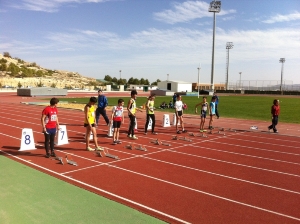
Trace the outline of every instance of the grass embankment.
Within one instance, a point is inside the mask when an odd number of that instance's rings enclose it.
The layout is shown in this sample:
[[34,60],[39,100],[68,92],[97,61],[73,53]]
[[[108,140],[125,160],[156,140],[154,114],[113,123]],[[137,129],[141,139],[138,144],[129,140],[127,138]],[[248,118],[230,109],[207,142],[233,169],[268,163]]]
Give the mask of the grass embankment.
[[[220,103],[218,107],[219,111],[221,117],[225,117],[246,119],[259,120],[270,120],[271,118],[270,110],[274,99],[276,98],[280,100],[281,113],[280,114],[280,122],[295,123],[300,123],[300,99],[296,97],[278,96],[239,96],[234,95],[230,96],[220,96]],[[189,114],[194,114],[194,108],[197,103],[202,101],[202,96],[198,99],[197,97],[191,96],[183,96],[182,101],[188,105],[188,109],[183,112]],[[159,110],[159,105],[163,102],[169,103],[172,98],[171,96],[158,96],[155,100],[155,107]],[[75,101],[78,103],[87,103],[89,98],[64,98],[64,100],[71,102]],[[112,97],[108,99],[110,107],[116,105],[119,97]],[[145,97],[137,97],[137,106],[141,106],[147,101]],[[123,97],[126,107],[129,97]],[[173,112],[175,109],[165,109],[161,111]],[[210,102],[212,96],[207,96],[207,101]]]

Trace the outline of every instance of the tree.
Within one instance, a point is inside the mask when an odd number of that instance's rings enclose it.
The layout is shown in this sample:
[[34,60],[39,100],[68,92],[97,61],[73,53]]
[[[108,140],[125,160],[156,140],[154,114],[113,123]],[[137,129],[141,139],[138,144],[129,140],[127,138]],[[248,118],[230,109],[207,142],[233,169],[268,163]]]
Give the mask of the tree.
[[12,76],[16,76],[18,73],[19,71],[20,73],[20,68],[14,64],[12,63],[10,63],[8,67],[7,71],[10,71]]
[[112,77],[108,75],[105,75],[104,80],[111,82],[112,81]]
[[141,85],[145,84],[145,79],[143,78],[140,79],[140,84],[143,84]]
[[118,81],[116,77],[114,77],[111,81],[115,83],[119,82]]
[[44,72],[42,70],[38,70],[36,73],[37,78],[38,77],[40,77],[44,76]]
[[128,84],[135,84],[133,83],[134,81],[133,77],[132,76],[128,81]]
[[36,87],[42,87],[43,85],[42,81],[40,79],[38,83],[36,83]]
[[146,79],[144,83],[144,85],[150,85],[150,83],[148,79]]
[[53,82],[50,87],[55,88],[56,88],[56,86],[57,84]]
[[136,78],[134,79],[132,84],[139,85],[140,83],[140,81]]
[[23,87],[22,86],[21,82],[18,82],[18,86],[17,84],[18,88],[19,88]]
[[5,57],[11,58],[10,54],[8,53],[10,52],[4,52],[3,55]]
[[157,86],[157,83],[162,81],[158,79],[156,81],[151,83],[151,85],[156,86]]
[[7,66],[6,63],[1,63],[0,66],[0,71],[6,71],[7,70]]

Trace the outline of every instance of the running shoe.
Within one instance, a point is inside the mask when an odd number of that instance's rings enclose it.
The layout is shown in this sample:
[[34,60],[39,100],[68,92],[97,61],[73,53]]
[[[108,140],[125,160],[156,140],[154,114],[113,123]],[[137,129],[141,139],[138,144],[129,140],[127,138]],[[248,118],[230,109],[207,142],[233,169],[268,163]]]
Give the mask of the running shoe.
[[188,131],[186,130],[181,131],[184,133],[185,133]]
[[95,149],[98,151],[102,151],[105,150],[101,147],[99,146]]
[[144,135],[147,135],[147,132],[145,132]]
[[152,133],[153,135],[157,135],[159,133],[153,132]]
[[113,145],[117,145],[117,141],[113,141]]
[[181,134],[181,132],[179,130],[175,133],[180,134]]
[[128,138],[132,138],[132,135],[130,134],[127,135]]
[[273,132],[275,133],[280,133],[277,131],[277,130]]
[[136,140],[138,139],[134,134],[131,138],[131,139]]
[[121,144],[122,142],[118,140],[117,139],[117,144]]
[[202,132],[204,131],[200,129],[200,132]]
[[50,154],[48,153],[46,153],[46,158],[50,158]]
[[54,151],[51,152],[51,157],[56,157],[56,153],[55,155]]
[[201,131],[206,132],[208,131],[204,129]]
[[87,147],[86,150],[89,151],[94,151],[96,150],[90,147]]

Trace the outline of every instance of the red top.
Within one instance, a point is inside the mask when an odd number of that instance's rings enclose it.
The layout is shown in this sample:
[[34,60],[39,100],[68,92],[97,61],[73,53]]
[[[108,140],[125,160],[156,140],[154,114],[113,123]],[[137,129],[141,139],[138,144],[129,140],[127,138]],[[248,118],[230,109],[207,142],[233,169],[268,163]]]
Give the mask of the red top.
[[117,106],[113,107],[112,113],[114,113],[113,120],[114,121],[122,121],[123,109],[123,107],[121,106]]
[[49,129],[56,128],[57,121],[57,117],[58,111],[56,107],[47,106],[42,112],[43,115],[46,115],[45,121],[46,127],[47,128]]
[[278,105],[273,105],[271,108],[271,114],[274,116],[278,116],[280,113],[280,106]]

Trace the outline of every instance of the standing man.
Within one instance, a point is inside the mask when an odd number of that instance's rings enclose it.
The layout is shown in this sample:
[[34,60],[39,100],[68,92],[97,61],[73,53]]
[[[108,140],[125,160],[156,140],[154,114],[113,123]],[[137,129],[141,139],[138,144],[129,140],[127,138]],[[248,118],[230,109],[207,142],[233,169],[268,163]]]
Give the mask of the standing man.
[[219,97],[218,97],[216,92],[214,92],[215,102],[215,114],[217,118],[218,119],[219,119],[218,106],[219,101]]
[[98,125],[99,120],[101,114],[105,120],[107,125],[109,125],[109,119],[106,114],[106,108],[108,104],[108,101],[106,97],[103,93],[101,89],[99,90],[98,91],[98,108],[96,110],[96,123],[97,127]]
[[177,94],[175,92],[172,98],[173,100],[173,108],[177,100]]

